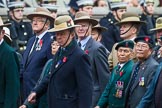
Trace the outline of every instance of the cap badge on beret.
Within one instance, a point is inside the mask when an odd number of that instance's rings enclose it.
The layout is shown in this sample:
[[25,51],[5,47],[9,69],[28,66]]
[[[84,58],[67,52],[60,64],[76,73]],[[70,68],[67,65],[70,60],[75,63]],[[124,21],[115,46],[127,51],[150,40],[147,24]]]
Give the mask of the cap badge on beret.
[[126,42],[125,45],[127,48],[129,43],[127,42]]
[[145,40],[147,42],[149,42],[150,38],[149,37],[145,37],[144,41]]

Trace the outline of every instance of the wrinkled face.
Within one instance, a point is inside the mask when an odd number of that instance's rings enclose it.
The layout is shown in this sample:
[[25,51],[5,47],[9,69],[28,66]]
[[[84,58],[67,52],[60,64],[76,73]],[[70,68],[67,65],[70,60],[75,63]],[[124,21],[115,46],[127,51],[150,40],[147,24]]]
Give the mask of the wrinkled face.
[[[120,36],[122,39],[131,39],[131,35],[133,35],[135,32],[133,31],[134,30],[134,27],[131,27],[132,25],[131,23],[123,23],[123,24],[121,24],[121,26],[120,26]],[[131,27],[131,28],[130,27]]]
[[[61,31],[57,31],[56,34],[56,40],[61,47],[65,47],[70,43],[74,36],[74,35],[71,34],[69,30],[63,30]],[[70,35],[70,37],[68,36]],[[68,38],[69,37],[69,40]]]
[[91,16],[92,16],[93,12],[93,6],[85,6],[82,8],[82,12],[83,11],[87,13]]
[[57,41],[53,41],[51,44],[52,54],[55,55],[59,48],[60,47],[58,42]]
[[107,4],[105,0],[99,0],[98,3],[98,7],[107,7]]
[[124,63],[130,60],[132,55],[132,50],[129,48],[123,47],[119,47],[117,51],[117,55],[119,63]]
[[136,57],[140,60],[144,60],[150,56],[152,51],[147,43],[141,42],[137,42],[135,47],[135,51]]
[[14,8],[12,12],[14,17],[13,18],[15,17],[17,20],[22,20],[23,19],[23,15],[24,9],[22,8],[16,8],[15,10]]
[[93,39],[99,42],[100,42],[102,37],[98,30],[97,29],[93,29],[91,35]]
[[161,46],[162,44],[162,40],[160,39],[159,39],[162,35],[162,28],[161,30],[157,30],[156,32],[156,36],[157,40],[158,41]]
[[147,10],[149,13],[149,14],[153,15],[154,13],[154,3],[147,3],[146,6]]
[[[48,25],[44,23],[46,22],[46,18],[40,17],[33,17],[32,22],[32,28],[35,33],[39,31],[43,28],[43,30],[41,31],[43,31],[48,28],[49,25]],[[43,25],[45,24],[45,26]],[[43,27],[44,26],[44,29]]]
[[80,21],[76,23],[76,25],[80,25],[80,26],[75,28],[75,31],[79,39],[81,40],[90,35],[91,35],[92,27],[91,23],[90,25],[89,22],[85,21]]

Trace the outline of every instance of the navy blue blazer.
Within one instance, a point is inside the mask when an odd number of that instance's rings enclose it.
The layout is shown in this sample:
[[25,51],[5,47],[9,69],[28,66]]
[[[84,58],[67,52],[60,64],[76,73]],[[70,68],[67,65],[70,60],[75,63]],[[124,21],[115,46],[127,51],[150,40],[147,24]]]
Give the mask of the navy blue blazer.
[[41,49],[36,51],[35,49],[31,54],[30,57],[28,56],[32,47],[33,44],[35,40],[35,36],[30,39],[28,43],[26,51],[24,53],[21,65],[22,65],[21,68],[21,76],[23,83],[23,89],[24,101],[30,93],[32,89],[33,89],[39,78],[42,72],[44,66],[47,61],[52,58],[51,47],[51,40],[50,36],[52,36],[48,33],[46,33],[42,38],[41,40],[43,40],[42,48]]
[[[63,56],[61,59],[57,60],[59,54],[60,48],[59,50],[56,54],[54,58],[54,62],[52,67],[52,71],[49,74],[33,91],[35,91],[37,94],[38,99],[42,94],[46,92],[48,86],[48,92],[47,90],[48,98],[48,104],[49,108],[91,108],[92,100],[92,80],[91,69],[90,60],[87,54],[84,53],[77,44],[76,41],[75,43],[67,52],[66,56]],[[59,62],[59,66],[58,64]]]

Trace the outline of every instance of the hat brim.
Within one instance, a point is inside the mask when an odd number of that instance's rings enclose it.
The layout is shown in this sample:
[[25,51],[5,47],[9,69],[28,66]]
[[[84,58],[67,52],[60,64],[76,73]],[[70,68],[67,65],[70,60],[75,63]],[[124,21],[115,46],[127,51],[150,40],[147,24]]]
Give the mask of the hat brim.
[[94,27],[91,29],[98,29],[102,31],[100,32],[103,32],[109,30],[105,27],[97,26],[99,27]]
[[5,23],[7,24],[0,25],[0,27],[6,27],[11,25],[11,23]]
[[162,27],[157,27],[159,28],[150,29],[150,31],[155,31],[162,30]]
[[31,20],[34,18],[32,17],[38,17],[36,16],[44,17],[48,18],[52,24],[54,22],[54,18],[48,14],[43,13],[39,12],[41,13],[34,13],[27,15],[27,18]]
[[48,32],[55,32],[65,30],[72,28],[79,27],[81,25],[76,25],[72,26],[64,28],[57,29],[55,28],[49,29]]
[[123,21],[115,23],[115,25],[119,26],[126,23],[134,23],[142,25],[142,24],[146,24],[146,22],[144,21]]
[[80,21],[87,21],[91,23],[93,25],[91,26],[96,26],[98,23],[98,21],[94,19],[86,19],[78,18],[74,20],[74,22],[75,24]]

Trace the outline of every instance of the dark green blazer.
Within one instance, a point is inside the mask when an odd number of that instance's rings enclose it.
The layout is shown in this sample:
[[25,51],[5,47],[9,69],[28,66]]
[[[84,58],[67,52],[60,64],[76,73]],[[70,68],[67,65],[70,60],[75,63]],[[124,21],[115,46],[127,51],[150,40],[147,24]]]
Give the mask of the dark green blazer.
[[18,108],[17,104],[19,95],[19,89],[20,85],[19,76],[19,63],[17,55],[15,51],[14,51],[4,40],[0,46],[0,108]]
[[[125,100],[125,98],[124,93],[129,81],[131,74],[134,63],[133,60],[129,60],[117,73],[117,68],[118,68],[116,65],[112,71],[111,77],[110,80],[100,98],[98,104],[99,107],[100,105],[100,108],[105,108],[108,104],[109,108],[124,108]],[[116,97],[117,89],[116,84],[117,86],[117,81],[120,82],[124,82],[123,85],[122,94],[120,98],[118,97]]]

